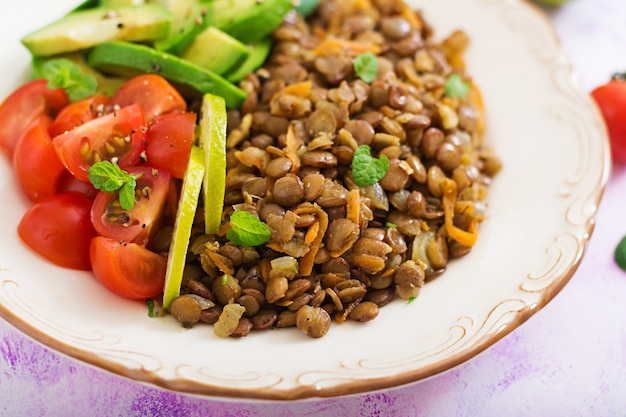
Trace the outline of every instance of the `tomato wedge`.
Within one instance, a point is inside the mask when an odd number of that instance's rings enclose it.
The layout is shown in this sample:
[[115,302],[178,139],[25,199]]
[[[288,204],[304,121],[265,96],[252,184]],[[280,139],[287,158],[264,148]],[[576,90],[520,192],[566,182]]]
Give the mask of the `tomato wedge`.
[[68,97],[64,90],[60,89],[49,89],[47,80],[39,79],[27,83],[18,88],[5,99],[0,106],[0,148],[11,158],[18,141],[23,135],[25,131],[35,120],[39,116],[43,114],[47,114],[54,117],[58,111],[59,111],[69,103]]
[[123,168],[135,165],[139,161],[141,153],[145,150],[146,127],[141,105],[133,104],[87,122],[67,132],[57,136],[53,139],[53,143],[60,158],[68,170],[79,179],[89,181],[88,170],[94,163],[104,160],[114,161]]
[[82,270],[89,270],[91,266],[89,256],[89,244],[96,234],[90,220],[90,214],[92,201],[83,194],[71,192],[52,195],[39,201],[29,208],[22,218],[17,228],[18,234],[25,243],[42,256],[57,265],[68,268]]
[[187,104],[180,94],[166,79],[159,75],[153,74],[144,74],[132,78],[123,84],[114,95],[111,100],[111,104],[123,107],[133,104],[138,103],[142,106],[147,122],[151,121],[155,116],[175,111],[183,111],[187,109]]
[[13,159],[14,170],[18,181],[23,190],[30,199],[35,202],[45,197],[55,194],[57,191],[59,180],[66,171],[55,150],[48,132],[52,119],[44,114],[39,116],[18,142],[14,150]]
[[100,235],[121,241],[137,243],[142,246],[146,246],[160,221],[162,212],[169,195],[172,175],[167,170],[148,167],[132,167],[127,169],[128,173],[136,177],[136,184],[135,203],[133,208],[125,211],[120,205],[118,193],[99,192],[94,201],[91,213],[91,219],[94,226]]
[[196,119],[196,114],[192,112],[177,112],[162,115],[155,117],[149,125],[147,133],[146,160],[149,165],[156,168],[164,168],[169,169],[175,178],[183,178],[184,176],[192,145],[195,137]]
[[107,288],[114,293],[122,297],[132,299],[144,299],[157,296],[162,292],[167,262],[167,258],[157,254],[137,244],[121,242],[114,239],[98,236],[93,239],[89,247],[92,269],[97,279]]
[[110,100],[108,96],[96,95],[70,104],[61,110],[56,117],[50,127],[50,134],[53,138],[87,122],[104,115],[108,110],[107,106]]

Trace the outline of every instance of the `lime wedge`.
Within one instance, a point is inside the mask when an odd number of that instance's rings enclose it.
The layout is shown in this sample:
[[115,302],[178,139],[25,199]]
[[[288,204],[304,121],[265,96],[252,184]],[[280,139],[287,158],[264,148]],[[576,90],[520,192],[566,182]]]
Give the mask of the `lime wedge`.
[[191,150],[190,158],[183,182],[173,234],[168,255],[166,275],[164,286],[163,307],[167,310],[173,300],[180,295],[180,291],[193,222],[197,208],[200,192],[205,175],[205,151],[194,145]]
[[200,120],[200,146],[204,149],[206,167],[204,175],[203,194],[204,200],[205,234],[217,234],[220,230],[224,200],[226,176],[226,137],[227,117],[225,101],[222,97],[210,94],[204,94],[202,102]]

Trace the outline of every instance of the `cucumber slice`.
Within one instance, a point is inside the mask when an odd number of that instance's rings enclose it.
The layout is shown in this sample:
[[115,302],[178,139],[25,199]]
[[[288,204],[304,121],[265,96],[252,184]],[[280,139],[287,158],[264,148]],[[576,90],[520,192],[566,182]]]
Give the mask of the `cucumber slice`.
[[227,116],[224,100],[218,96],[207,94],[203,98],[201,109],[200,128],[200,143],[205,153],[205,160],[206,166],[203,187],[205,222],[205,234],[218,234],[221,224],[225,191],[226,171],[226,138]]
[[245,92],[219,75],[180,58],[144,45],[118,41],[112,41],[95,46],[89,53],[87,59],[88,64],[104,73],[117,75],[128,78],[144,73],[157,73],[167,79],[184,95],[188,97],[200,97],[207,93],[209,93],[223,97],[228,108],[239,108],[247,96]]
[[180,295],[180,291],[193,222],[194,220],[205,171],[205,154],[203,150],[193,144],[191,151],[190,158],[183,182],[173,235],[169,250],[165,282],[164,284],[163,307],[167,309],[175,298]]
[[172,19],[171,14],[161,6],[154,4],[145,4],[137,6],[111,7],[100,7],[75,11],[50,24],[27,35],[20,40],[33,56],[46,56],[85,49],[106,41],[115,40],[123,40],[137,42],[152,41],[166,36],[169,31]]

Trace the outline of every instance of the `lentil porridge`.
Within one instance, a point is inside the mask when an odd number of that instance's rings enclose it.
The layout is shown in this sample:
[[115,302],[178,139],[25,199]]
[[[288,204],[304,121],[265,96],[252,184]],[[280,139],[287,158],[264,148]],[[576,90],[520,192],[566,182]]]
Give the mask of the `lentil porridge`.
[[[265,65],[239,83],[249,95],[240,110],[229,112],[225,206],[221,231],[216,235],[205,235],[202,216],[197,216],[180,296],[171,303],[170,313],[187,328],[202,323],[212,324],[218,336],[241,337],[260,329],[296,327],[311,338],[323,337],[334,323],[351,320],[365,323],[377,317],[380,308],[397,298],[413,303],[424,284],[445,272],[447,263],[468,254],[478,237],[478,226],[485,218],[485,200],[490,182],[502,165],[483,140],[484,110],[479,90],[466,70],[463,55],[470,39],[461,31],[455,31],[439,42],[422,14],[399,1],[377,0],[324,0],[307,19],[292,12],[273,34],[274,47]],[[248,212],[266,224],[272,235],[265,244],[252,247],[234,245],[225,238],[234,211]],[[370,165],[384,165],[384,171],[371,183],[364,183],[357,177],[356,158]],[[374,57],[374,77],[366,80],[355,63],[363,56]],[[451,85],[455,82],[466,91],[457,95]]]

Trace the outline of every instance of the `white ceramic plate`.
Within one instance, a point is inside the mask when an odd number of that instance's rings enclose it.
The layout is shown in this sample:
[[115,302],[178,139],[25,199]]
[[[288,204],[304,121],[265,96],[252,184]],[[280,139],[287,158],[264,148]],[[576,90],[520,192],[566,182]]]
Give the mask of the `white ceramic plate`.
[[[610,163],[608,142],[600,116],[587,95],[577,87],[569,64],[544,14],[519,0],[412,0],[411,5],[422,7],[440,39],[458,27],[468,32],[471,40],[468,58],[469,69],[484,92],[488,116],[488,139],[504,161],[504,169],[494,182],[489,195],[489,218],[481,225],[479,241],[470,255],[451,264],[444,276],[426,285],[416,303],[397,302],[383,308],[378,318],[371,323],[333,325],[327,336],[313,341],[294,328],[254,333],[243,339],[217,339],[208,325],[186,330],[169,318],[149,319],[144,304],[124,301],[104,290],[89,274],[56,268],[29,251],[17,238],[16,225],[28,205],[17,186],[6,158],[0,161],[0,191],[3,201],[0,223],[0,314],[19,329],[48,346],[77,359],[127,377],[179,391],[245,399],[294,399],[335,396],[388,388],[417,381],[449,369],[469,359],[502,338],[543,307],[556,295],[576,270],[593,229],[596,210],[609,175]],[[1,96],[5,96],[22,81],[28,67],[28,55],[17,41],[23,34],[59,15],[73,5],[74,1],[22,0],[11,4],[11,12],[0,14],[0,34],[4,47],[0,50]]]

